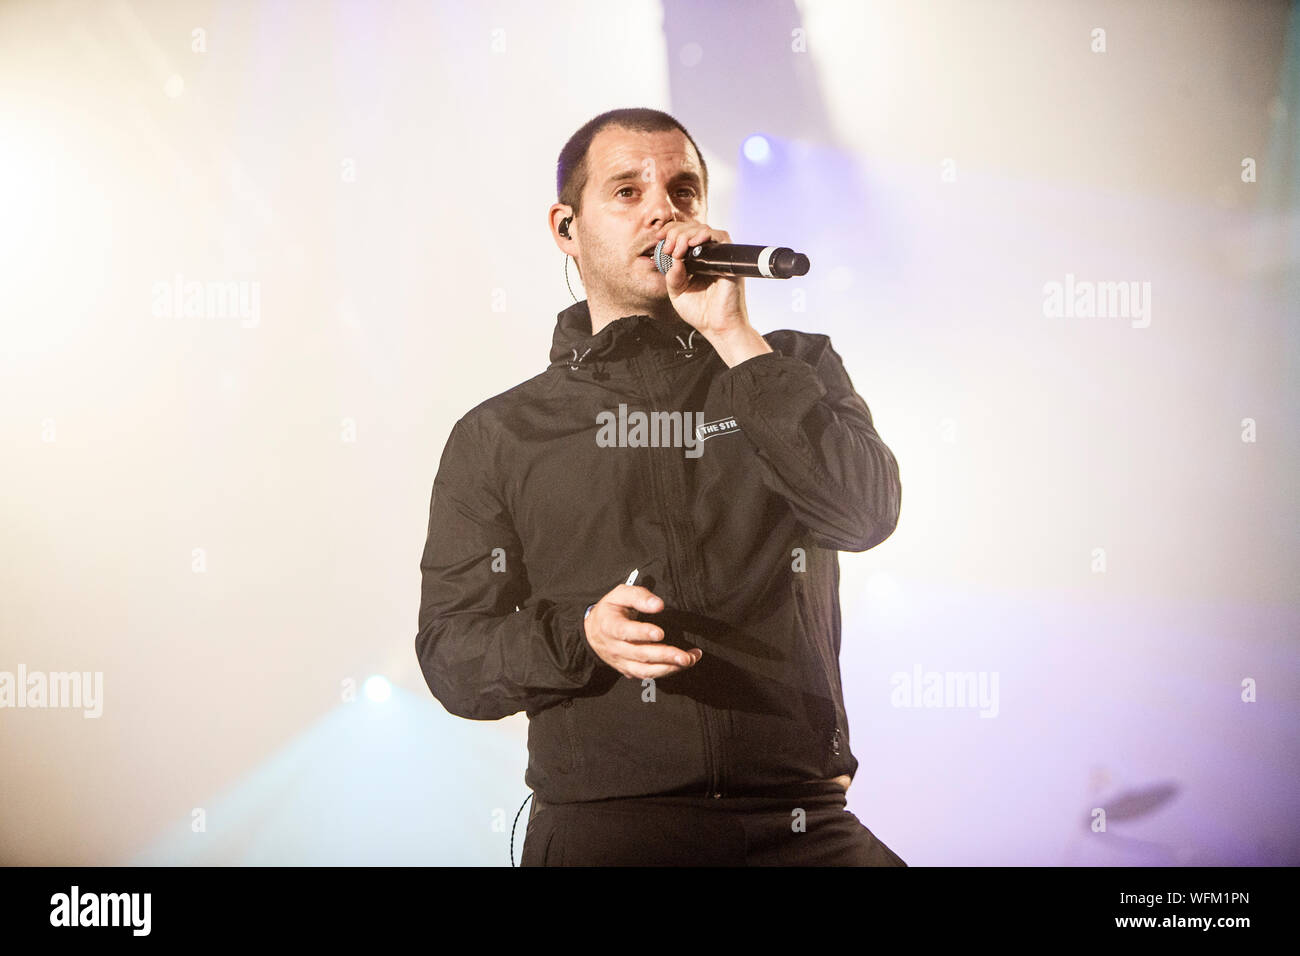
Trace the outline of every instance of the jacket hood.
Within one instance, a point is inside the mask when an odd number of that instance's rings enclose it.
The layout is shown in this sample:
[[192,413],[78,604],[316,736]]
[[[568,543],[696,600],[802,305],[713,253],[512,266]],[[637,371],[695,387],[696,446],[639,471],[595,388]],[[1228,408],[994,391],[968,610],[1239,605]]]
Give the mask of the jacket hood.
[[674,349],[683,354],[711,347],[700,332],[680,318],[656,319],[644,314],[629,315],[610,322],[598,333],[593,336],[588,301],[582,300],[558,313],[550,355],[550,367],[567,365],[575,371],[589,365],[593,360],[614,361],[625,359],[647,347]]

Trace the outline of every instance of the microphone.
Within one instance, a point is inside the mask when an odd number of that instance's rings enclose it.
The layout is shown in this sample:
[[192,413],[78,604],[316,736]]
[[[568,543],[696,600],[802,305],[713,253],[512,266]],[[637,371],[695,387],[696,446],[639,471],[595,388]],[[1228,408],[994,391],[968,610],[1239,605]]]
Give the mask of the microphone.
[[[684,265],[688,274],[775,278],[782,279],[804,275],[809,271],[810,263],[807,256],[784,247],[721,243],[709,241],[689,248],[684,259]],[[673,267],[674,259],[663,252],[664,240],[660,240],[654,248],[652,258],[660,272],[665,274]]]

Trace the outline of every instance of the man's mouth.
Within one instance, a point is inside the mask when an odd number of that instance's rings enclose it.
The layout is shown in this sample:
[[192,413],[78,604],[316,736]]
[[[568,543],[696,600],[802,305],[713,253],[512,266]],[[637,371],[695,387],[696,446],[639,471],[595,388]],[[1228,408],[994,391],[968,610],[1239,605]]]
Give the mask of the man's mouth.
[[652,258],[655,247],[658,243],[656,242],[645,249],[640,255],[642,257],[648,257]]

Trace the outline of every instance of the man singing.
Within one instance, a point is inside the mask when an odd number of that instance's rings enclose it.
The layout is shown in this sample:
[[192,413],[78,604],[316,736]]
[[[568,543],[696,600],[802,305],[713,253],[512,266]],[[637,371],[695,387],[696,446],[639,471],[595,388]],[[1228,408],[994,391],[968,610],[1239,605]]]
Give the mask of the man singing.
[[[621,109],[596,116],[571,137],[558,157],[558,199],[547,215],[552,239],[575,263],[588,297],[559,313],[546,371],[470,410],[452,428],[433,484],[416,647],[427,686],[452,715],[490,721],[522,711],[529,717],[527,784],[534,794],[522,865],[907,865],[846,809],[846,791],[856,771],[838,666],[840,631],[838,550],[862,552],[883,542],[896,528],[902,495],[898,467],[826,335],[783,330],[760,335],[749,322],[742,278],[688,274],[681,260],[689,246],[732,239],[708,223],[707,166],[688,132],[672,116],[650,109]],[[660,239],[675,265],[664,276],[650,256]]]

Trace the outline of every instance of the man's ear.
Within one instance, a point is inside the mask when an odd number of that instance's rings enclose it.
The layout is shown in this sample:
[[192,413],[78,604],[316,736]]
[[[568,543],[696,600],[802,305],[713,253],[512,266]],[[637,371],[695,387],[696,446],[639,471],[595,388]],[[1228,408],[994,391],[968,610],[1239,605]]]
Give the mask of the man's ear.
[[573,226],[574,214],[569,206],[557,203],[548,210],[548,226],[553,232],[553,236],[558,247],[567,254],[572,254],[571,243],[575,238]]

